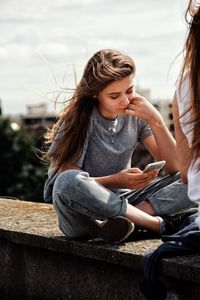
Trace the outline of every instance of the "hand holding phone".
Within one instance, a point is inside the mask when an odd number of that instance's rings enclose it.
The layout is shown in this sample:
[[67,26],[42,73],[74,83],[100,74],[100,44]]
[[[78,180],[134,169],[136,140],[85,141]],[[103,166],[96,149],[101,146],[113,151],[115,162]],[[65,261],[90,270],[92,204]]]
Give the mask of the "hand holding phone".
[[158,161],[153,163],[149,163],[148,166],[147,164],[143,171],[144,172],[148,172],[154,170],[160,171],[161,168],[165,165],[166,161],[162,160],[164,161]]

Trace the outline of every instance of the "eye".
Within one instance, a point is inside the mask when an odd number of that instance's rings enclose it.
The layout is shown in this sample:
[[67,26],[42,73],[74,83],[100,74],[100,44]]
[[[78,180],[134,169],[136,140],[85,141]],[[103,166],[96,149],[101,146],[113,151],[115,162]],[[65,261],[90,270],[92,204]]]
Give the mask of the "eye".
[[114,100],[118,98],[120,96],[116,95],[113,95],[109,97]]
[[128,94],[134,93],[133,92],[133,90],[129,90],[125,93]]

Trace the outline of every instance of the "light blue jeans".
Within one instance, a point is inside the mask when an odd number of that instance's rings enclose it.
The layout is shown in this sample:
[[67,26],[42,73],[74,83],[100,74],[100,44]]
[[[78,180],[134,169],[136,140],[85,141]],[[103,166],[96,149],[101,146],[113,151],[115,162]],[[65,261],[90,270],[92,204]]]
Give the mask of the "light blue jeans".
[[128,202],[135,205],[144,200],[148,200],[155,210],[156,215],[165,215],[174,214],[195,205],[190,201],[187,195],[187,186],[181,182],[178,174],[167,176],[143,189],[118,194],[104,187],[91,178],[87,172],[76,170],[68,170],[61,173],[56,179],[53,188],[53,202],[58,218],[59,227],[66,236],[72,238],[78,238],[82,237],[87,238],[94,238],[97,231],[97,227],[96,220],[103,220],[117,216],[124,216],[126,211]]

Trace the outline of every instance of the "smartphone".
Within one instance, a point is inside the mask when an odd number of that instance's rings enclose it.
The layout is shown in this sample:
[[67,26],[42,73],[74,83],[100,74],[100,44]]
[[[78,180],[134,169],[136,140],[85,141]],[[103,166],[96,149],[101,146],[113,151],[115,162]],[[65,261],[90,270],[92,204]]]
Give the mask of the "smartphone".
[[147,172],[151,171],[155,169],[159,171],[165,164],[167,162],[163,160],[164,161],[159,161],[152,163],[150,163],[147,165],[146,166],[143,171],[143,172]]

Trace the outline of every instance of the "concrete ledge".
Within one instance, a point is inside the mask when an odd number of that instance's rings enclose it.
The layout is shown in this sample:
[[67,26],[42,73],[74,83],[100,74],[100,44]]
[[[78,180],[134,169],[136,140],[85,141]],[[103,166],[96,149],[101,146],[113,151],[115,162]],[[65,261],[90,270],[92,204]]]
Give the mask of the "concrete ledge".
[[[0,299],[43,299],[112,299],[143,299],[138,287],[142,275],[144,255],[162,243],[159,239],[136,241],[130,241],[121,245],[112,245],[95,243],[84,241],[67,240],[58,228],[55,214],[52,205],[13,200],[0,200]],[[200,255],[164,259],[161,263],[161,272],[169,286],[168,299],[198,299],[200,274]]]

